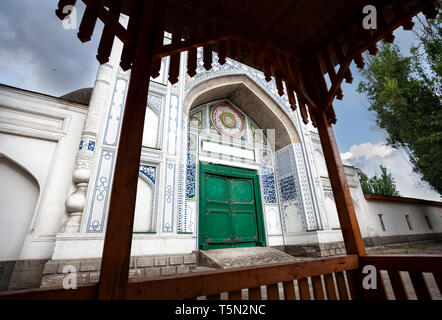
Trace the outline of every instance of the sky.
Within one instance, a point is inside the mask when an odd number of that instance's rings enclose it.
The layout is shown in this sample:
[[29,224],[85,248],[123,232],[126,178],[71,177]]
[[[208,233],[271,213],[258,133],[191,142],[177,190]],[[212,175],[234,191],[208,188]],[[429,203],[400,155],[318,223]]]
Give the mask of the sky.
[[[98,63],[95,57],[103,24],[99,21],[91,42],[81,43],[76,36],[77,30],[67,30],[63,28],[62,23],[55,15],[58,0],[0,0],[0,83],[57,97],[81,88],[93,87],[98,67]],[[377,127],[368,110],[368,100],[364,95],[357,93],[356,89],[361,78],[353,62],[351,69],[354,79],[352,84],[343,83],[342,88],[344,95],[343,101],[336,100],[334,106],[338,121],[334,128],[339,149],[344,163],[358,167],[370,176],[380,174],[379,165],[383,165],[391,172],[401,196],[412,197],[434,200],[441,200],[440,195],[430,189],[428,183],[421,181],[419,175],[413,172],[407,154],[402,150],[393,149],[385,144],[386,133]],[[397,43],[406,55],[410,46],[416,40],[413,32],[399,28],[395,33]],[[76,7],[78,20],[83,16],[84,4],[79,0]]]

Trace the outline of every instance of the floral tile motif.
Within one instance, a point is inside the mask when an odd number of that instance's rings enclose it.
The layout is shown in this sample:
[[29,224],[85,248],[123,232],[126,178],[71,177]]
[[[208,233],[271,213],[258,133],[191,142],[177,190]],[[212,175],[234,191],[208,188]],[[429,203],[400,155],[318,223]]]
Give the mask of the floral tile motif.
[[261,164],[265,166],[271,166],[272,164],[272,155],[270,151],[268,150],[264,150],[260,149],[259,152],[260,152],[260,156]]
[[196,134],[190,133],[188,135],[187,148],[188,152],[196,152],[198,149],[198,137]]
[[212,107],[210,112],[210,116],[211,122],[215,129],[222,135],[229,138],[238,138],[242,137],[245,131],[245,124],[243,116],[236,110],[231,106],[225,103],[221,103]]
[[262,145],[267,145],[267,142],[264,134],[262,129],[259,129],[255,127],[252,123],[250,123],[250,127],[252,139],[253,143],[264,144]]
[[156,167],[154,166],[144,165],[140,165],[139,168],[139,173],[142,177],[146,181],[153,187],[155,186],[156,174]]
[[199,129],[203,129],[204,127],[204,123],[203,119],[204,119],[203,115],[203,111],[201,108],[201,110],[189,116],[189,124],[190,128]]

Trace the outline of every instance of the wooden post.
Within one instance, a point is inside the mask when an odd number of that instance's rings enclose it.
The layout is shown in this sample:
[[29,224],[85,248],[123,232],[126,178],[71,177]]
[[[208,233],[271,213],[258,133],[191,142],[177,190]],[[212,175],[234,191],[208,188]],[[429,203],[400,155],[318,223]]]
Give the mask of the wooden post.
[[365,255],[365,248],[360,231],[357,220],[344,169],[332,127],[325,112],[328,92],[318,59],[312,59],[312,61],[304,66],[303,73],[307,85],[312,97],[320,108],[316,114],[315,112],[317,126],[324,155],[334,196],[341,228],[347,253],[350,254]]
[[321,112],[317,116],[317,126],[326,163],[338,213],[341,228],[348,255],[349,254],[365,255],[366,252],[358,224],[344,169],[331,124],[329,123],[325,112]]
[[136,46],[134,60],[122,123],[120,138],[114,174],[108,219],[101,265],[98,299],[124,299],[126,295],[133,229],[134,215],[142,140],[152,60],[155,31],[155,0],[149,0],[144,3],[142,20]]

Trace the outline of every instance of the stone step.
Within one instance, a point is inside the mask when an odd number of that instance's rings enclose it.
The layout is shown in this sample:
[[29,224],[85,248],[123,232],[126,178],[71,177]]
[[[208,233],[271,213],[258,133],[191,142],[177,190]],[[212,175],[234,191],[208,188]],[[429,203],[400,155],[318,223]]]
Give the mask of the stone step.
[[242,267],[246,267],[269,264],[299,261],[302,260],[308,260],[308,258],[297,258],[276,249],[269,247],[246,247],[244,248],[234,248],[220,249],[202,250],[198,251],[198,265],[203,266],[220,269],[224,269]]

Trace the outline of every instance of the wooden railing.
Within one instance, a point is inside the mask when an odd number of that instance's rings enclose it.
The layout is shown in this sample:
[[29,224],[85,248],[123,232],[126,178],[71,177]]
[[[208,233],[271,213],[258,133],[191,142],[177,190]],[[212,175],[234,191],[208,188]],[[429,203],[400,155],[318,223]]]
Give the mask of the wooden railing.
[[367,265],[375,266],[377,273],[377,290],[365,290],[364,298],[369,299],[390,300],[394,299],[399,300],[409,300],[413,299],[421,300],[442,299],[442,255],[367,255],[359,257],[361,271]]
[[[128,282],[126,299],[221,299],[225,298],[234,300],[247,299],[253,300],[266,299],[274,300],[283,299],[289,300],[298,299],[304,300],[317,299],[350,299],[353,288],[352,282],[348,272],[358,268],[358,255],[347,255],[308,261],[294,262],[261,266],[211,271],[145,279],[132,279]],[[96,285],[81,286],[74,290],[55,289],[41,289],[25,290],[0,294],[0,299],[95,299],[98,291]]]
[[[358,269],[358,259],[356,255],[348,255],[308,261],[277,264],[262,266],[211,271],[202,273],[171,277],[154,279],[147,281],[131,281],[128,287],[127,298],[132,299],[215,299],[226,298],[234,300],[246,299],[257,300],[264,298],[271,300],[285,299],[290,300],[298,298],[304,300],[325,298],[324,287],[329,299],[336,299],[338,292],[340,299],[349,299],[349,285],[345,283],[347,279],[345,271]],[[324,275],[324,281],[321,280],[320,275]],[[294,292],[297,286],[299,293]],[[312,290],[308,287],[311,282]]]
[[[159,277],[132,279],[128,282],[126,299],[205,299],[258,300],[262,299],[277,300],[316,300],[383,299],[441,299],[442,285],[442,256],[431,256],[367,255],[359,257],[355,254],[314,260],[203,272]],[[97,299],[98,285],[87,285],[74,290],[54,289],[38,289],[1,293],[0,299]],[[365,275],[360,272],[367,265],[375,266],[377,275],[377,289],[363,289],[362,279]],[[410,281],[405,281],[408,276]]]

